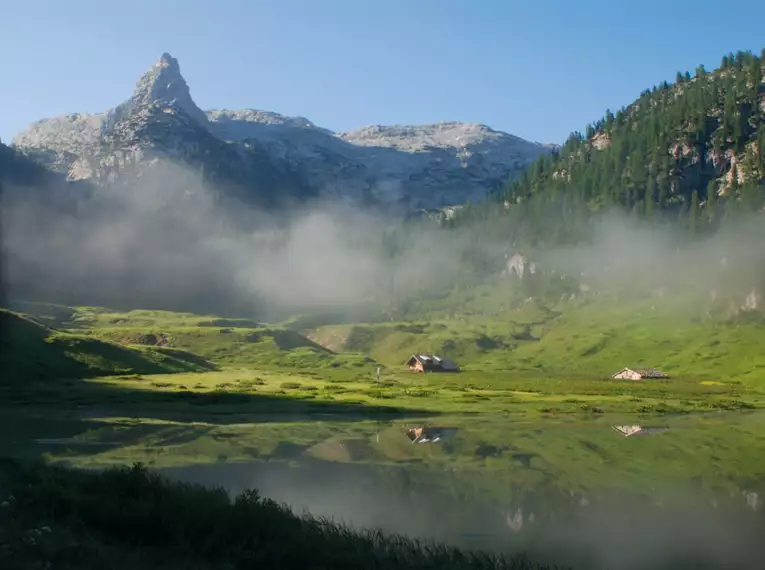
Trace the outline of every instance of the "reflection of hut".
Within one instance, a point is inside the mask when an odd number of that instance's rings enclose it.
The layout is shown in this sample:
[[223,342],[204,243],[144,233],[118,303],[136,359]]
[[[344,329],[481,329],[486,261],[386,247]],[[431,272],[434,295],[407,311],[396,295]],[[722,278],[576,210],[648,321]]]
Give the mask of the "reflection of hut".
[[651,435],[668,430],[670,428],[664,427],[645,427],[638,425],[628,425],[616,426],[616,425],[612,428],[626,437],[638,435],[637,436]]
[[624,368],[611,376],[615,379],[640,380],[650,378],[660,378],[665,379],[669,377],[662,372],[654,368]]
[[414,354],[407,360],[406,364],[413,372],[460,372],[459,368],[454,362],[447,360],[435,355],[425,354]]
[[455,428],[427,427],[422,426],[414,428],[407,429],[407,436],[413,444],[416,443],[420,444],[425,443],[437,443],[446,438],[450,437],[456,433],[457,429]]
[[519,532],[523,529],[524,523],[523,511],[519,508],[513,513],[506,513],[506,522],[508,526],[514,532]]

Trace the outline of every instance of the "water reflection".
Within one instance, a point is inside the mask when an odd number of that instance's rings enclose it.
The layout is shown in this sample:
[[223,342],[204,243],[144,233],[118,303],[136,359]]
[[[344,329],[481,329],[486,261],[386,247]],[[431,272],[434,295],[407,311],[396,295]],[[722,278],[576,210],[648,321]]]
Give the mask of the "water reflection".
[[161,424],[151,427],[144,422],[92,425],[79,448],[68,432],[65,444],[48,446],[54,457],[93,466],[144,461],[173,478],[224,487],[234,494],[251,487],[299,512],[305,511],[360,527],[368,527],[470,547],[532,553],[535,558],[583,568],[606,567],[620,569],[672,567],[698,559],[705,563],[700,567],[759,568],[763,559],[765,458],[765,414],[721,414],[664,418],[659,424],[635,418],[619,417],[535,419],[500,416],[469,416],[401,421],[255,423],[216,425]]
[[674,496],[665,488],[661,501],[624,492],[619,494],[592,490],[586,493],[564,490],[551,485],[528,488],[507,486],[498,494],[487,494],[473,472],[437,471],[425,464],[384,466],[360,463],[331,462],[304,457],[294,462],[275,460],[239,464],[190,466],[163,470],[170,477],[211,485],[222,485],[233,494],[248,488],[258,488],[262,494],[290,505],[297,512],[307,512],[360,527],[371,527],[416,537],[444,541],[470,548],[482,548],[512,553],[528,552],[538,559],[581,567],[638,568],[698,559],[707,562],[734,564],[726,567],[754,568],[765,552],[760,545],[764,527],[760,510],[746,494],[719,495],[714,503],[702,500],[701,494],[678,490]]

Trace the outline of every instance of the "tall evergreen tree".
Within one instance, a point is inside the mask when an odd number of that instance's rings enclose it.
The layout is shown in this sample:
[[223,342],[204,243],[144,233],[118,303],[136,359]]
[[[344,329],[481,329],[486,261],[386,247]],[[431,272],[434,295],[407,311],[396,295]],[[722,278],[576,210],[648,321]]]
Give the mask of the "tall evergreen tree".
[[715,182],[712,180],[710,180],[707,185],[706,198],[706,208],[708,219],[711,222],[715,220],[717,215],[717,190]]
[[700,204],[698,192],[694,190],[691,196],[691,201],[689,209],[689,213],[690,229],[692,233],[697,233],[699,230],[699,218]]

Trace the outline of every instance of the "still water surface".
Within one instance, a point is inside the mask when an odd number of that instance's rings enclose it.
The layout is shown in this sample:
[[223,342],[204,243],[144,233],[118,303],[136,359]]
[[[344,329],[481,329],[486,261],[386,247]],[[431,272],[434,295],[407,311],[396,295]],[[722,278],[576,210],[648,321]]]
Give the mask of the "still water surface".
[[[507,416],[461,416],[388,421],[290,418],[255,418],[243,423],[190,423],[104,417],[81,420],[14,422],[0,439],[3,453],[43,454],[50,459],[90,468],[143,461],[172,478],[226,488],[232,494],[251,488],[302,513],[331,518],[357,528],[377,528],[410,536],[511,553],[526,551],[538,558],[584,567],[637,568],[697,559],[721,567],[760,568],[765,557],[765,516],[765,413],[728,413],[655,418],[617,417],[574,417],[542,420]],[[407,431],[424,426],[424,433]]]

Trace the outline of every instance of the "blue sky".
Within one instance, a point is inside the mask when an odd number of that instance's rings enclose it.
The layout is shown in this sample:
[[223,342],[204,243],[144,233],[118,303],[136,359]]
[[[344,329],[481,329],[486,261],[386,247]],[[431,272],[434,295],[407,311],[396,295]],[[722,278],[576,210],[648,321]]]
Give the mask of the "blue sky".
[[3,0],[0,27],[0,137],[5,142],[36,119],[68,112],[97,112],[115,105],[129,96],[138,77],[165,51],[177,57],[196,103],[203,108],[254,108],[305,116],[320,125],[340,132],[372,124],[407,124],[449,120],[481,122],[531,140],[560,143],[572,131],[635,99],[643,89],[702,63],[712,70],[726,52],[749,49],[758,52],[765,46],[765,1],[741,0],[732,7],[706,0],[165,0]]

